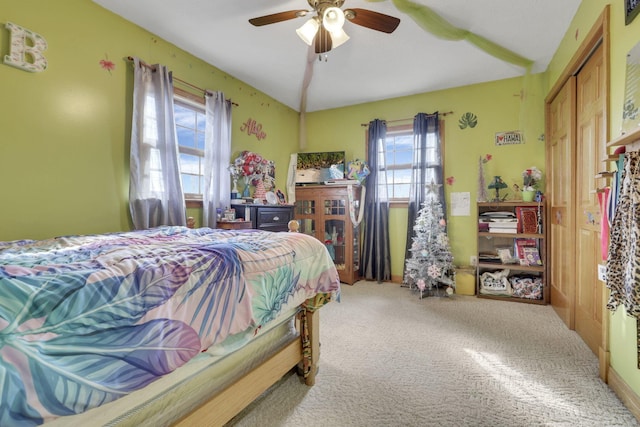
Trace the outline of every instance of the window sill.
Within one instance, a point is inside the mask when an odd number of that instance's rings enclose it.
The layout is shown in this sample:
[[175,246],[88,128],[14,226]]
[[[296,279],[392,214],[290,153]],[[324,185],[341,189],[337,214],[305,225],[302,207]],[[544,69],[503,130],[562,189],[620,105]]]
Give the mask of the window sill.
[[185,202],[187,208],[202,208],[203,206],[203,201],[200,199],[186,199]]
[[389,204],[390,208],[407,208],[408,206],[408,201],[404,200],[400,201],[390,201]]

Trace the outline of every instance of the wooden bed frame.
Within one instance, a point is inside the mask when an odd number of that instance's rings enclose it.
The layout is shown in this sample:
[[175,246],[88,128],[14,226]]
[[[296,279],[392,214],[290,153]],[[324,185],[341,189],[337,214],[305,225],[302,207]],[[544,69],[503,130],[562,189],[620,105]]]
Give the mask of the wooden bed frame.
[[[299,337],[289,342],[268,359],[244,376],[210,399],[194,411],[173,425],[177,427],[188,427],[204,425],[213,427],[224,425],[269,388],[283,377],[288,372],[296,366],[302,372],[304,329],[308,331],[309,346],[311,354],[308,356],[310,365],[303,377],[307,386],[314,386],[319,356],[319,313],[318,309],[311,310],[306,308],[302,308],[303,315],[298,315],[296,319],[296,328],[300,333]],[[293,220],[288,223],[289,232],[298,232],[298,222]]]
[[[216,395],[190,414],[173,425],[177,427],[190,427],[198,425],[215,426],[222,426],[230,420],[270,387],[283,377],[289,371],[302,363],[303,355],[302,334],[297,338],[291,341],[272,356],[246,375]],[[314,386],[319,356],[319,310],[312,311],[306,310],[306,316],[298,316],[295,327],[301,332],[306,326],[309,335],[311,352],[311,360],[310,369],[305,379],[305,383],[309,386]]]

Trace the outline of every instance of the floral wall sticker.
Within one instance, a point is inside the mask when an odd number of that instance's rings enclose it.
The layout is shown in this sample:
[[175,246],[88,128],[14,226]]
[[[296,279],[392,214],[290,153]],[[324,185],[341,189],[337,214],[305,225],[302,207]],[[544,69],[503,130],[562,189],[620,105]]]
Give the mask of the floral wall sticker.
[[111,75],[111,71],[115,69],[115,64],[114,62],[109,60],[107,55],[105,53],[105,59],[99,60],[99,64],[102,69],[107,70]]
[[455,183],[455,177],[451,176],[446,178],[446,184],[451,186],[452,185]]
[[459,125],[460,129],[473,128],[477,125],[478,121],[478,120],[477,116],[470,112],[468,112],[461,116],[459,120]]

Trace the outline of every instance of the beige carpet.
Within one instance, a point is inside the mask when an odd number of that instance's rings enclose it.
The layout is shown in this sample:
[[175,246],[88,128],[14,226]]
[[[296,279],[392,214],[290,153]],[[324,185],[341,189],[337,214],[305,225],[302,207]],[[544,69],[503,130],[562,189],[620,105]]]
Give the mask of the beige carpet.
[[450,298],[431,297],[420,300],[411,290],[396,285],[360,281],[353,286],[343,285],[341,303],[333,302],[321,309],[321,351],[320,368],[315,387],[302,385],[297,375],[288,375],[231,422],[231,426],[580,426],[638,426],[637,421],[598,377],[597,359],[577,335],[565,327],[551,307],[489,300],[455,295]]

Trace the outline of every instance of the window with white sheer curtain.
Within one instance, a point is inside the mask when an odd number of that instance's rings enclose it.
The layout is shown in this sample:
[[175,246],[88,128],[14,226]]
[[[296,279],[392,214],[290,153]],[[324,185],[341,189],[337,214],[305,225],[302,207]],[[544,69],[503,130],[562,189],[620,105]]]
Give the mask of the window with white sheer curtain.
[[131,145],[130,152],[130,184],[129,191],[130,211],[135,229],[145,229],[165,225],[186,225],[185,205],[179,170],[175,125],[173,109],[173,95],[171,74],[164,66],[157,64],[150,67],[134,57],[134,76]]
[[200,197],[203,201],[203,226],[216,227],[216,210],[230,204],[230,181],[228,166],[230,162],[231,130],[231,102],[220,92],[205,91],[206,96],[201,109],[198,102],[191,102],[188,98],[176,100],[174,96],[173,79],[166,67],[158,64],[151,66],[145,64],[137,58],[133,58],[135,64],[130,162],[130,185],[129,194],[131,214],[135,229],[144,229],[165,225],[186,225],[185,204],[185,187],[188,197]]

